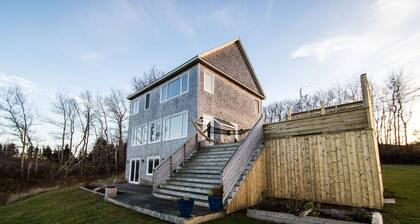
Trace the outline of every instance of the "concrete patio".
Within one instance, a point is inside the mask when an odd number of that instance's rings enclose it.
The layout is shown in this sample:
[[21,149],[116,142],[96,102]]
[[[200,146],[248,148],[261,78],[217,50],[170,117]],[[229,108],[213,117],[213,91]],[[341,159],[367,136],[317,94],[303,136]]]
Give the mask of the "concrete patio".
[[[177,201],[158,198],[154,197],[152,193],[152,186],[147,186],[131,184],[114,184],[118,189],[118,196],[111,198],[105,198],[106,201],[125,208],[131,209],[140,213],[173,223],[200,223],[223,217],[226,213],[224,211],[220,212],[211,212],[208,207],[194,206],[191,218],[184,218],[179,216],[179,210]],[[85,188],[82,189],[94,192]]]

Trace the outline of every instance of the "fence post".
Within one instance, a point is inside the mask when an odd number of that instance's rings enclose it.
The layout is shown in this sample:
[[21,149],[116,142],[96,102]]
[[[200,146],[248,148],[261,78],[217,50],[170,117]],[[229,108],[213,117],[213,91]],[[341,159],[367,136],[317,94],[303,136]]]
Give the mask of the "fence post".
[[183,146],[183,164],[185,162],[186,158],[186,142]]

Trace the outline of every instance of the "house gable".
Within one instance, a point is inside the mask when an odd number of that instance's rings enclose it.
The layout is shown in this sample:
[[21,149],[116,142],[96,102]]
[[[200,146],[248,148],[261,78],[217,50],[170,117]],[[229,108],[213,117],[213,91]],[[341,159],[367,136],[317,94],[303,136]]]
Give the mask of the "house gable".
[[204,60],[218,69],[224,72],[232,78],[244,85],[251,90],[255,92],[264,97],[264,94],[260,86],[250,63],[243,48],[239,39],[229,42],[214,49],[199,55],[200,59]]

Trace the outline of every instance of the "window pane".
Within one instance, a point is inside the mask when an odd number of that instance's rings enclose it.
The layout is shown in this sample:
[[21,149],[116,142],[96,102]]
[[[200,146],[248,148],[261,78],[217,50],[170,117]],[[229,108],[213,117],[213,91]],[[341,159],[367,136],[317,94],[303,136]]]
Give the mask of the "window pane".
[[142,144],[142,142],[141,138],[142,134],[141,131],[142,131],[141,127],[136,127],[136,145]]
[[184,75],[182,78],[182,93],[187,92],[188,90],[188,75]]
[[153,159],[149,159],[151,160],[148,160],[148,174],[152,174],[153,172]]
[[131,162],[131,168],[130,166],[131,170],[130,181],[134,181],[134,174],[135,166],[135,162],[133,159]]
[[164,123],[164,129],[163,136],[164,140],[168,140],[169,138],[169,134],[170,120],[169,118],[165,118]]
[[178,116],[172,117],[170,119],[170,137],[171,139],[175,138],[182,137],[182,116],[180,115],[176,115]]
[[187,124],[188,126],[187,119],[187,113],[185,112],[183,113],[182,114],[182,127],[183,125],[182,132],[182,136],[186,136],[187,130]]
[[177,79],[173,81],[168,84],[168,94],[167,98],[171,98],[176,96],[180,94],[181,86],[180,88],[181,82],[180,78]]
[[155,168],[159,165],[160,159],[158,158],[159,159],[155,159],[154,164],[154,168]]
[[161,91],[161,101],[163,101],[167,99],[167,85],[163,85],[165,86],[162,86]]
[[139,160],[136,160],[135,176],[135,177],[134,181],[137,182],[138,182],[139,178]]
[[146,96],[145,105],[145,109],[148,109],[150,104],[150,94],[147,94]]
[[214,92],[213,81],[213,76],[207,73],[205,73],[204,78],[204,90],[208,92],[212,93]]
[[149,138],[150,142],[160,141],[161,135],[161,123],[159,120],[158,122],[152,123],[151,122],[150,129],[150,136]]

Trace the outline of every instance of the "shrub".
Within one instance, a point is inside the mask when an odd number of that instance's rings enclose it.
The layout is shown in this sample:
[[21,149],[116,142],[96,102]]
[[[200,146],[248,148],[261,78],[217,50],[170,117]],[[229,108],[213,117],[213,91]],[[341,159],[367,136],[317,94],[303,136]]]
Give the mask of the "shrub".
[[416,144],[404,146],[390,145],[380,144],[379,146],[379,150],[381,163],[386,164],[420,164],[420,144]]

